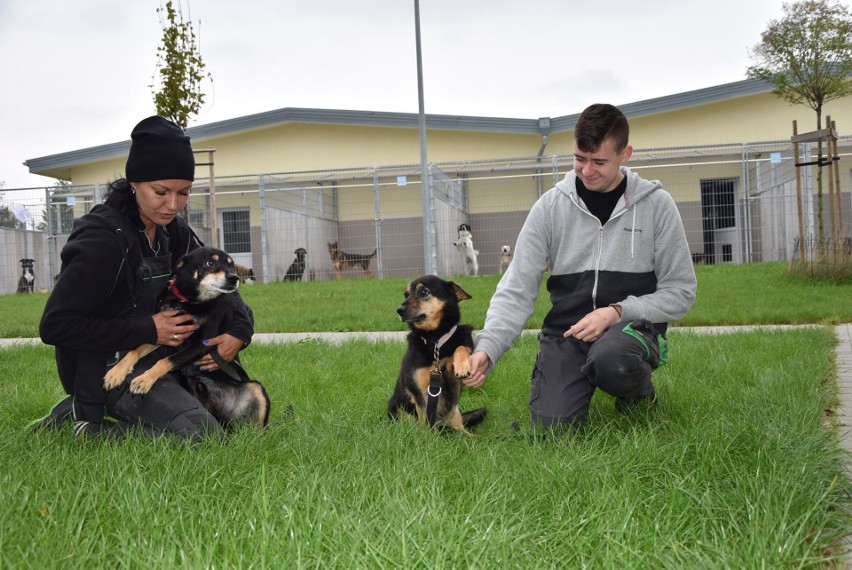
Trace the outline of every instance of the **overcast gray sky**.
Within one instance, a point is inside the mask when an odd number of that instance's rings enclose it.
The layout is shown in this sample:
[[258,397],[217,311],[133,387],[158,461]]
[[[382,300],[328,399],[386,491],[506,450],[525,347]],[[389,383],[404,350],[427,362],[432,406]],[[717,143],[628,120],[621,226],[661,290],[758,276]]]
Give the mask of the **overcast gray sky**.
[[[717,0],[713,2],[673,0],[612,0],[583,3],[569,0],[420,0],[426,113],[529,118],[575,114],[591,102],[627,103],[742,80],[751,61],[749,54],[770,20],[782,16],[782,0]],[[201,54],[213,79],[205,108],[190,126],[288,107],[407,112],[418,112],[414,11],[414,0],[189,0],[190,16],[199,34]],[[162,31],[156,10],[160,0],[0,0],[0,179],[7,189],[52,184],[53,180],[27,174],[24,160],[128,139],[134,123],[154,112],[150,88]]]

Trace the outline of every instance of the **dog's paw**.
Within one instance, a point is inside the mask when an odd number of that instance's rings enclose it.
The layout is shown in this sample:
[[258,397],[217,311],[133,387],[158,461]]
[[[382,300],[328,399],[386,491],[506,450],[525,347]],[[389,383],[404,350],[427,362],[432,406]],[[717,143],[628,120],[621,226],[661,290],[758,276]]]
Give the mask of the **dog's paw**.
[[471,371],[470,361],[469,358],[458,358],[454,364],[454,374],[456,378],[461,379],[466,378],[470,375]]
[[130,391],[135,394],[145,394],[149,392],[156,381],[156,378],[146,372],[133,379],[130,384]]
[[458,379],[467,378],[472,371],[470,359],[471,353],[471,348],[464,346],[459,346],[454,351],[452,359],[452,372],[455,378]]
[[125,378],[132,370],[132,368],[116,365],[110,369],[104,377],[104,381],[103,385],[104,389],[108,391],[116,388],[122,384]]

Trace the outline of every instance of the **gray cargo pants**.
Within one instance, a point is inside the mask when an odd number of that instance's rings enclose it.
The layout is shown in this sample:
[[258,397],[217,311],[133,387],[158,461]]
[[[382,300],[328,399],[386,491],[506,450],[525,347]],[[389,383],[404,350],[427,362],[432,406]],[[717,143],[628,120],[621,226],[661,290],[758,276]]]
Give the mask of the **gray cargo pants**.
[[555,429],[587,422],[590,402],[596,387],[616,397],[626,399],[639,398],[655,393],[651,378],[651,371],[667,361],[667,348],[665,340],[648,321],[623,321],[610,327],[593,344],[571,338],[539,335],[540,348],[531,377],[530,416],[531,423]]

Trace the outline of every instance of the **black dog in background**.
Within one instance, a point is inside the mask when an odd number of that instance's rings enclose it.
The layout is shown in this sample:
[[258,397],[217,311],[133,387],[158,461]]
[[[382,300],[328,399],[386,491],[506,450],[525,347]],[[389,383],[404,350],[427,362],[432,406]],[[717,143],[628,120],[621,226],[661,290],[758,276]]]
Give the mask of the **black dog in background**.
[[306,248],[299,247],[294,252],[295,256],[296,256],[289,268],[284,278],[284,281],[302,281],[306,265]]
[[18,280],[17,293],[33,293],[35,280],[34,273],[34,259],[25,258],[20,260],[22,268],[22,273]]
[[473,350],[473,326],[460,323],[459,301],[472,298],[459,286],[433,275],[426,275],[412,281],[405,289],[405,300],[397,310],[399,317],[408,324],[410,331],[407,337],[408,346],[403,358],[395,389],[388,403],[388,415],[395,420],[403,412],[412,415],[434,427],[447,427],[469,434],[468,429],[478,424],[485,418],[486,408],[479,408],[462,414],[458,407],[461,384],[460,379],[470,375],[470,356]]
[[[129,388],[132,393],[141,394],[148,393],[156,381],[174,370],[178,371],[177,378],[185,388],[196,396],[210,413],[226,428],[235,422],[249,423],[262,427],[267,425],[270,409],[270,400],[261,382],[250,380],[237,361],[230,363],[218,359],[219,370],[201,372],[192,364],[208,353],[217,358],[216,347],[206,347],[201,340],[221,334],[227,327],[228,318],[237,311],[237,304],[244,301],[235,293],[240,283],[232,259],[225,251],[203,246],[188,253],[177,262],[175,273],[159,304],[159,310],[178,309],[193,317],[200,328],[183,342],[176,353],[160,359],[149,369],[132,380]],[[121,385],[140,359],[154,351],[159,346],[146,344],[128,352],[104,377],[104,386],[108,391]]]

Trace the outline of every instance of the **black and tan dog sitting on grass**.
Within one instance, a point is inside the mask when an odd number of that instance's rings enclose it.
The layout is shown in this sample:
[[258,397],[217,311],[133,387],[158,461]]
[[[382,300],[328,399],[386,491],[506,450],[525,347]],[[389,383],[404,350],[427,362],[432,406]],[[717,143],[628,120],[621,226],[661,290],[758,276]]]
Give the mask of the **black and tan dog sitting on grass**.
[[[132,380],[128,389],[133,393],[142,394],[148,393],[156,381],[174,370],[183,387],[196,396],[210,413],[227,428],[236,422],[253,424],[262,427],[267,425],[270,408],[270,400],[262,384],[249,378],[238,364],[217,359],[218,370],[201,372],[192,364],[217,348],[203,345],[203,339],[219,335],[227,329],[228,321],[244,300],[236,293],[240,281],[231,257],[220,249],[202,247],[189,252],[177,262],[175,272],[159,302],[159,310],[178,309],[193,317],[199,328],[172,354],[159,360],[149,369]],[[159,345],[145,344],[129,352],[105,374],[104,387],[108,390],[118,387],[133,370],[138,361],[157,349]]]
[[434,427],[447,427],[469,434],[468,429],[480,423],[486,415],[486,408],[479,408],[462,414],[458,408],[461,380],[470,374],[470,358],[473,348],[473,326],[460,323],[459,301],[472,298],[460,286],[431,275],[426,275],[412,281],[405,289],[405,301],[396,309],[400,319],[408,324],[410,331],[407,336],[407,349],[404,356],[394,392],[388,403],[388,415],[395,420],[403,412],[412,415]]

